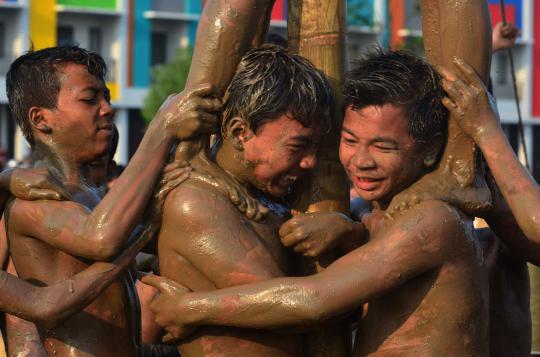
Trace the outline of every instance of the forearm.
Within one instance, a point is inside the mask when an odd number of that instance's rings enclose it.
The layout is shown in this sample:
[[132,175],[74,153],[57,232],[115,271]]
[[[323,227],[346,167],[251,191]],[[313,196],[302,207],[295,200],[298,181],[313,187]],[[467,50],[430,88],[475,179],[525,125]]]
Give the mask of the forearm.
[[26,320],[35,322],[46,328],[53,328],[88,305],[112,283],[129,265],[139,250],[145,245],[156,231],[150,227],[142,231],[133,244],[112,262],[96,262],[83,271],[68,279],[46,287],[38,287],[0,270],[0,310],[20,317]]
[[[262,27],[266,24],[264,17],[269,15],[275,0],[235,0],[229,1],[209,0],[203,11],[197,30],[193,59],[186,85],[188,87],[202,83],[212,83],[224,92],[232,77],[241,58],[251,45],[255,37],[260,37],[264,31]],[[230,20],[233,15],[235,20]],[[226,57],[227,61],[222,60]]]
[[89,237],[93,240],[97,240],[101,247],[109,251],[103,255],[111,257],[117,254],[122,247],[126,244],[131,232],[139,222],[153,192],[173,140],[165,135],[164,130],[160,130],[161,121],[152,121],[138,149],[125,170],[114,186],[100,203],[90,214],[85,223],[84,235]]
[[318,307],[322,306],[318,292],[308,282],[310,278],[279,278],[266,282],[222,289],[210,292],[199,293],[190,293],[181,297],[179,303],[180,308],[176,314],[183,317],[178,321],[193,323],[195,325],[215,325],[265,329],[281,328],[293,326],[308,327],[322,320],[325,316]]
[[495,180],[510,208],[520,228],[528,239],[538,244],[540,243],[540,188],[516,157],[512,149],[500,127],[488,128],[478,136],[477,143],[482,151]]

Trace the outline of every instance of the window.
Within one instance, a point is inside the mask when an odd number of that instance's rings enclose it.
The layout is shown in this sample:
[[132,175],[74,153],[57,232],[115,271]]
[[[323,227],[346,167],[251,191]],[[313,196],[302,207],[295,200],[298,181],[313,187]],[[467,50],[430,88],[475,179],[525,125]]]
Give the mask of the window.
[[58,27],[57,38],[57,43],[59,46],[66,45],[73,45],[75,44],[74,39],[74,32],[73,27],[69,26],[60,26]]
[[95,27],[90,27],[89,30],[89,34],[88,49],[95,52],[100,53],[102,52],[102,32],[101,28]]
[[159,32],[153,32],[152,35],[152,42],[151,49],[152,47],[151,62],[152,66],[166,63],[167,49],[166,40],[167,42],[167,34]]
[[496,83],[500,85],[504,85],[508,84],[508,59],[506,51],[502,52],[500,52],[496,54],[494,60],[495,58],[496,79]]
[[5,48],[6,43],[5,34],[5,24],[1,22],[0,23],[0,58],[4,58],[6,57]]

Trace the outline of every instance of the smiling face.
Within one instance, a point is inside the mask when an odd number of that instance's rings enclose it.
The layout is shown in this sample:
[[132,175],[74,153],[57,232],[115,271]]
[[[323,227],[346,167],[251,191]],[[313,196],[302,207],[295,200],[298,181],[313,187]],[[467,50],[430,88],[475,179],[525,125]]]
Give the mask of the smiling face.
[[58,96],[56,108],[43,110],[47,125],[51,128],[50,138],[56,147],[69,155],[77,162],[88,163],[104,155],[108,152],[111,141],[113,110],[110,104],[109,92],[104,83],[88,72],[84,65],[69,63],[59,67],[59,75],[61,86]]
[[381,106],[368,106],[358,110],[353,110],[350,106],[346,110],[341,134],[340,151],[340,160],[359,196],[364,200],[377,201],[383,206],[387,205],[395,195],[413,183],[425,172],[424,157],[418,145],[410,135],[407,128],[407,120],[402,109],[390,104],[385,104]]
[[280,116],[276,119],[263,124],[258,129],[256,134],[247,129],[244,135],[239,139],[243,141],[243,159],[251,171],[251,184],[261,190],[276,196],[285,196],[296,179],[315,167],[317,162],[316,156],[322,132],[317,128],[307,128],[289,115],[285,114]]

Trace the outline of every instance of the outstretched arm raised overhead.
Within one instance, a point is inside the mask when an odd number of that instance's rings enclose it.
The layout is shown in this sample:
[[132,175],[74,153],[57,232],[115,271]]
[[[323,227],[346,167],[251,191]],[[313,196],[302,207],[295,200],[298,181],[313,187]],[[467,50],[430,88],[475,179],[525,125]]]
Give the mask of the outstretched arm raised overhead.
[[[477,143],[483,154],[496,182],[508,204],[519,226],[527,238],[540,246],[540,187],[519,161],[500,126],[498,115],[493,105],[482,82],[472,67],[459,58],[454,58],[454,69],[440,68],[440,72],[443,77],[443,85],[448,97],[442,100],[445,105],[454,115],[462,129]],[[475,118],[475,120],[468,120],[468,118]]]

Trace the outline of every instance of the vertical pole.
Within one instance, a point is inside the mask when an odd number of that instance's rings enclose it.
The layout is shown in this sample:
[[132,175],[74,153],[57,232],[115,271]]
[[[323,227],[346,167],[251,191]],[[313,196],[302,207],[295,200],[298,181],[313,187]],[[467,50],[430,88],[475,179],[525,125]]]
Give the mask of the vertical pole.
[[[288,5],[288,26],[289,48],[291,52],[299,54],[308,59],[326,74],[333,88],[336,99],[336,109],[332,130],[324,139],[319,152],[317,168],[298,185],[303,188],[296,193],[294,208],[300,211],[334,211],[349,212],[349,199],[345,174],[339,162],[338,153],[339,138],[342,121],[342,102],[340,89],[344,68],[346,9],[345,0],[289,0]],[[308,356],[345,356],[350,355],[351,343],[350,339],[351,333],[349,322],[324,324],[317,330],[308,335]],[[303,265],[304,273],[311,274],[323,269],[330,257],[326,257],[318,261],[305,261]]]
[[[436,0],[421,0],[425,52],[427,59],[431,64],[454,68],[453,60],[454,56],[461,57],[474,68],[486,85],[490,74],[491,55],[491,23],[487,2],[483,0],[462,0],[458,1]],[[463,132],[454,118],[450,116],[448,126],[448,139],[437,170],[426,175],[405,190],[403,194],[393,200],[387,212],[391,215],[398,211],[398,206],[410,206],[418,195],[424,199],[439,199],[448,201],[470,215],[475,216],[489,208],[491,203],[491,196],[484,179],[482,165],[478,165],[479,153],[476,146],[470,137]]]

